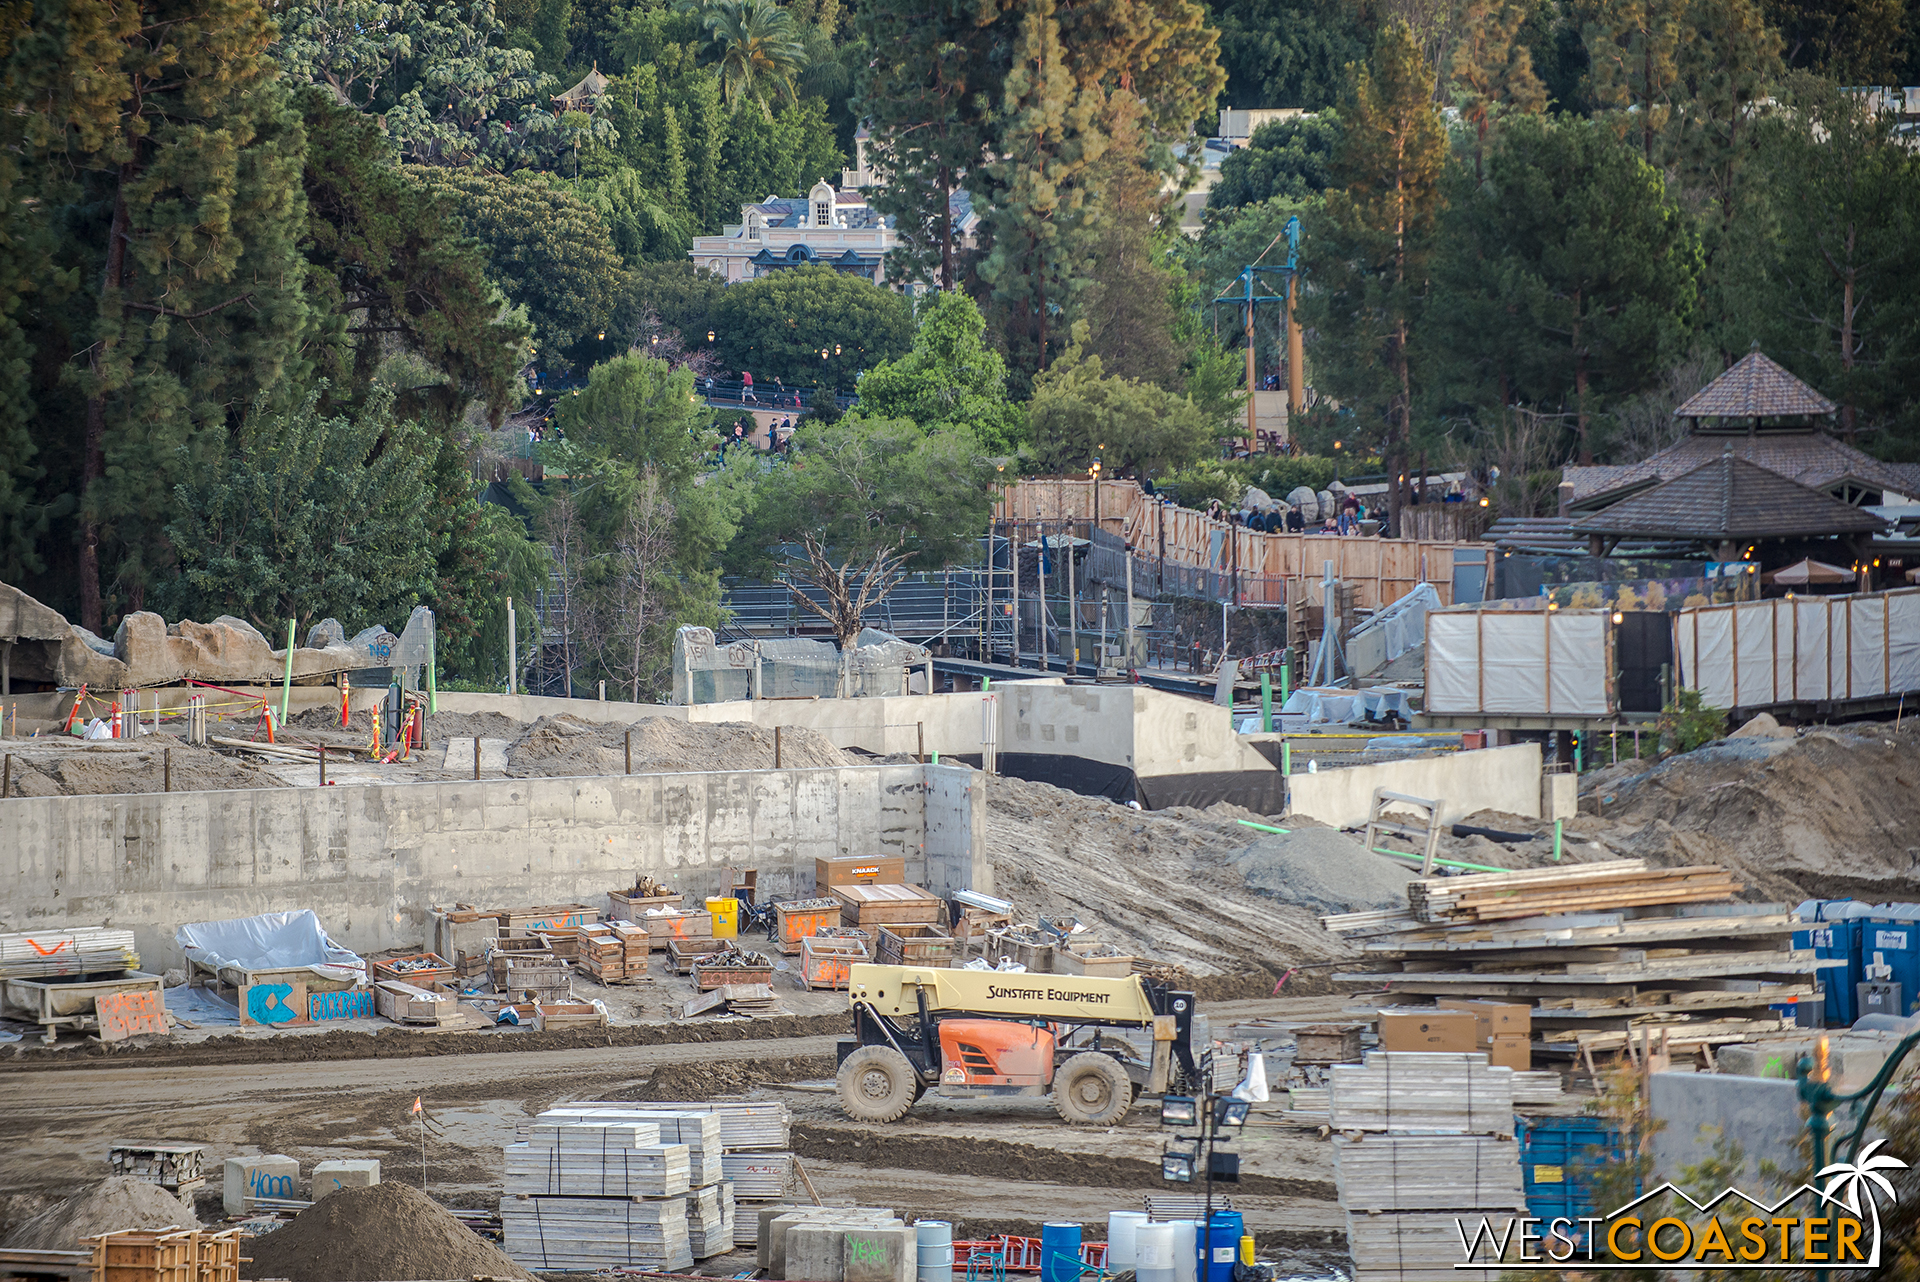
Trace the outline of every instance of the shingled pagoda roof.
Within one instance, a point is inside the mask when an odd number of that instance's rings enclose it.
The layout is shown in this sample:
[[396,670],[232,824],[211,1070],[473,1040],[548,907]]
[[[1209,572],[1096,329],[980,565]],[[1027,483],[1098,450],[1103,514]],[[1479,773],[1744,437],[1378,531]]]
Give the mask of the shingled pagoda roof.
[[1675,418],[1703,419],[1712,418],[1746,419],[1819,416],[1835,413],[1836,406],[1755,349],[1674,411]]
[[1626,498],[1597,513],[1572,522],[1570,529],[1577,534],[1718,541],[1876,533],[1887,527],[1883,519],[1727,452],[1713,461]]

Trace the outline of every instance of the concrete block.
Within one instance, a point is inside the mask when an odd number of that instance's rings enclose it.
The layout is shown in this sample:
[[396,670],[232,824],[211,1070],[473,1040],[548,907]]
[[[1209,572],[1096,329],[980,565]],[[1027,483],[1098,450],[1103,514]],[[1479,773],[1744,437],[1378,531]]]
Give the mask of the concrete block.
[[1652,1075],[1650,1097],[1652,1115],[1665,1125],[1653,1136],[1652,1153],[1654,1169],[1647,1182],[1649,1187],[1663,1180],[1683,1181],[1686,1169],[1715,1157],[1716,1146],[1723,1140],[1739,1145],[1741,1161],[1730,1182],[1741,1187],[1754,1187],[1761,1162],[1770,1160],[1785,1170],[1798,1170],[1805,1159],[1798,1147],[1805,1131],[1794,1081],[1702,1073],[1661,1073]]
[[844,1282],[844,1240],[848,1231],[847,1226],[837,1221],[808,1221],[791,1224],[784,1237],[785,1266],[779,1275],[791,1282]]
[[761,1213],[758,1247],[762,1266],[772,1278],[788,1278],[787,1237],[794,1226],[827,1223],[873,1225],[894,1222],[897,1218],[892,1211],[874,1208],[844,1207],[789,1207],[767,1208]]
[[904,1224],[867,1228],[850,1228],[843,1234],[843,1282],[912,1282],[917,1272],[917,1246],[915,1229]]
[[223,1206],[229,1215],[246,1215],[254,1210],[254,1199],[262,1197],[293,1199],[299,1196],[299,1164],[296,1159],[283,1155],[227,1158],[223,1171]]
[[1570,820],[1576,817],[1578,806],[1578,778],[1570,773],[1542,774],[1540,782],[1541,791],[1540,818],[1549,823],[1555,820]]
[[379,1159],[334,1159],[320,1162],[314,1168],[310,1180],[311,1200],[317,1201],[342,1188],[365,1188],[382,1182]]

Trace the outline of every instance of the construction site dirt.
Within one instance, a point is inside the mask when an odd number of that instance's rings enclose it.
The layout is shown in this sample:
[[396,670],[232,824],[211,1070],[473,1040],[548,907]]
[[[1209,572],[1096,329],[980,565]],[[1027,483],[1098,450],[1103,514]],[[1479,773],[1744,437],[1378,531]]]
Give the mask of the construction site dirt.
[[[954,1220],[957,1234],[1027,1233],[1038,1219],[1101,1220],[1108,1210],[1138,1207],[1143,1192],[1166,1189],[1158,1174],[1162,1131],[1149,1107],[1137,1107],[1125,1124],[1105,1129],[1063,1127],[1047,1100],[925,1100],[910,1118],[879,1129],[848,1121],[830,1085],[843,1016],[827,1031],[749,1026],[762,1036],[727,1041],[605,1045],[561,1049],[452,1033],[417,1040],[473,1045],[475,1052],[393,1058],[233,1059],[225,1046],[202,1042],[193,1055],[118,1057],[102,1062],[16,1060],[0,1074],[0,1188],[52,1197],[97,1178],[110,1140],[163,1128],[168,1138],[222,1152],[285,1153],[307,1165],[331,1157],[377,1157],[387,1180],[421,1180],[420,1127],[410,1108],[419,1096],[430,1122],[425,1175],[431,1195],[451,1206],[491,1208],[500,1198],[503,1146],[541,1110],[572,1099],[659,1099],[727,1095],[782,1099],[793,1113],[793,1148],[824,1201],[886,1206]],[[1309,1130],[1257,1128],[1243,1144],[1245,1174],[1231,1196],[1276,1248],[1336,1259],[1343,1244],[1324,1143]],[[1322,1017],[1338,1007],[1338,997],[1223,1003],[1217,1017]],[[217,1218],[219,1194],[202,1192],[201,1211]]]

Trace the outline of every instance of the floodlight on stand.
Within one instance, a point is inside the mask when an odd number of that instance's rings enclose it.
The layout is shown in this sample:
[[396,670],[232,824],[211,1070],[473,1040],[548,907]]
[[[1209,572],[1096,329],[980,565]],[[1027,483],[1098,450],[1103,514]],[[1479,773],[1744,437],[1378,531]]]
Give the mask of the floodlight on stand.
[[1211,1180],[1229,1183],[1237,1183],[1240,1179],[1240,1158],[1238,1154],[1230,1151],[1215,1151],[1210,1152],[1208,1156],[1208,1175]]
[[1177,1146],[1169,1144],[1162,1152],[1162,1171],[1163,1179],[1170,1182],[1193,1183],[1197,1169],[1198,1145]]
[[1249,1101],[1230,1097],[1220,1097],[1214,1101],[1214,1124],[1216,1129],[1244,1127],[1250,1108]]
[[1189,1096],[1174,1096],[1170,1095],[1161,1097],[1160,1119],[1162,1126],[1179,1126],[1192,1125],[1196,1122],[1198,1114],[1195,1097]]

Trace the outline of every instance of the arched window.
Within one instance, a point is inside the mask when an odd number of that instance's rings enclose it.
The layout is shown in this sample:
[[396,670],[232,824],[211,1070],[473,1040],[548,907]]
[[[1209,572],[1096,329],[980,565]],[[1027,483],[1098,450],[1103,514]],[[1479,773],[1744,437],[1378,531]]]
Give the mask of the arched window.
[[812,213],[812,225],[817,228],[832,227],[835,198],[833,189],[823,181],[814,184],[809,196]]

